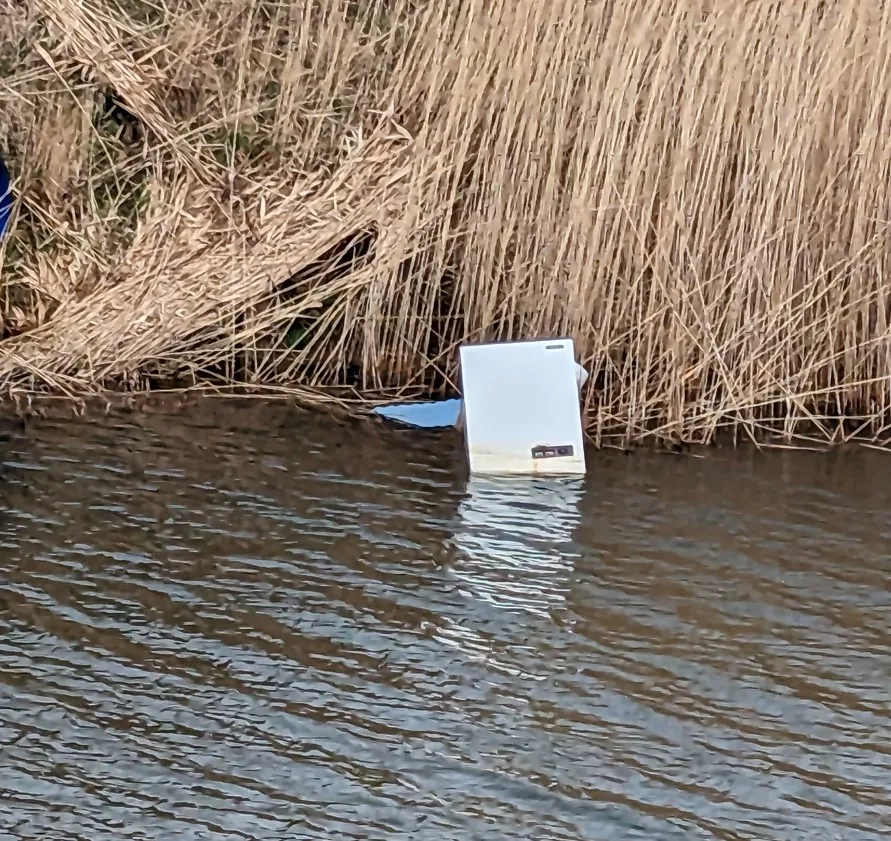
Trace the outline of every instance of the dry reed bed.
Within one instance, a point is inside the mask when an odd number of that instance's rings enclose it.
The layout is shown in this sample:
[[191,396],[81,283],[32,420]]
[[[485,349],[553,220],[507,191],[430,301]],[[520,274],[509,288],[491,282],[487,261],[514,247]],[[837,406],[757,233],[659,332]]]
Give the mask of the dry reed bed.
[[[721,428],[749,437],[806,434],[822,440],[888,439],[891,324],[887,247],[891,174],[891,3],[853,0],[593,0],[475,0],[446,4],[425,0],[223,0],[213,4],[190,0],[32,0],[0,10],[0,148],[7,151],[21,197],[15,228],[4,244],[0,389],[8,395],[44,390],[82,394],[110,385],[140,389],[163,380],[243,382],[256,389],[289,385],[375,397],[446,390],[454,380],[457,344],[466,339],[572,335],[593,377],[585,402],[591,436],[709,442]],[[106,95],[123,103],[129,115],[106,108]],[[350,263],[336,256],[359,238]]]

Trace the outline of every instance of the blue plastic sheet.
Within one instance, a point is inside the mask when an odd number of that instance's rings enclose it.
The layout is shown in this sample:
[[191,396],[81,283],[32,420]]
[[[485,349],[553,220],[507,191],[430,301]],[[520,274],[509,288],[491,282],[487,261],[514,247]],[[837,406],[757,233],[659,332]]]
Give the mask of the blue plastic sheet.
[[410,404],[400,404],[375,408],[375,412],[382,417],[411,426],[425,428],[437,428],[452,427],[457,424],[463,401],[459,398],[441,401]]
[[11,216],[13,203],[13,197],[11,189],[11,181],[8,170],[2,158],[0,158],[0,237],[2,237],[6,230]]

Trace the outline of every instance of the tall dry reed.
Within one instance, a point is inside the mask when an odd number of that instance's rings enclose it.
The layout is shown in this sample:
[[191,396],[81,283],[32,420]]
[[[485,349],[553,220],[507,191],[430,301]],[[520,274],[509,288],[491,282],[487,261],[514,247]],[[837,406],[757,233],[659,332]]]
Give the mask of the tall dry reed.
[[887,247],[891,191],[891,3],[854,0],[467,0],[453,4],[425,0],[166,0],[31,0],[0,11],[0,146],[8,155],[21,198],[14,230],[4,243],[0,388],[10,393],[49,388],[78,394],[108,384],[141,388],[167,379],[353,389],[366,397],[446,391],[455,383],[456,347],[462,340],[572,335],[592,376],[585,404],[591,435],[707,442],[726,427],[743,436],[890,439],[891,318]]

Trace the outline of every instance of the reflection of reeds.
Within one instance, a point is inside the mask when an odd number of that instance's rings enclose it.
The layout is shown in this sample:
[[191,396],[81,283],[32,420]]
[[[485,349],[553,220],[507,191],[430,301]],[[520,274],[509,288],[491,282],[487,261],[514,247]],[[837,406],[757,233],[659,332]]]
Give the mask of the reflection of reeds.
[[141,386],[155,377],[358,387],[365,395],[445,383],[454,373],[456,343],[464,339],[572,334],[593,377],[587,395],[589,429],[597,437],[614,428],[633,440],[652,432],[685,440],[708,440],[722,424],[753,434],[766,427],[790,433],[809,420],[824,438],[836,433],[827,416],[861,416],[870,435],[888,418],[891,351],[885,232],[891,213],[891,6],[850,0],[646,0],[435,2],[431,0],[148,2],[141,0],[35,0],[0,9],[0,146],[8,151],[22,201],[4,249],[0,385],[13,390],[47,386],[81,392],[105,381]]

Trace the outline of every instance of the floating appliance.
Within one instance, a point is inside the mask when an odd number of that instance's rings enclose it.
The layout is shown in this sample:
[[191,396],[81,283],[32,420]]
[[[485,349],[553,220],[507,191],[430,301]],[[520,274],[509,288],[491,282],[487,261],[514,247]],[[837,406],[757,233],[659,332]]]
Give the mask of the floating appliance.
[[465,434],[471,474],[535,474],[564,475],[583,474],[586,470],[579,393],[589,374],[575,361],[572,339],[542,340],[466,345],[459,348],[463,399],[380,407],[375,410],[382,417],[423,428],[459,427]]
[[579,397],[579,391],[588,374],[576,364],[572,339],[465,345],[459,350],[464,406],[464,427],[471,473],[496,474],[530,473],[535,474],[583,474],[585,470],[584,440]]

